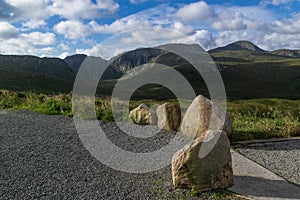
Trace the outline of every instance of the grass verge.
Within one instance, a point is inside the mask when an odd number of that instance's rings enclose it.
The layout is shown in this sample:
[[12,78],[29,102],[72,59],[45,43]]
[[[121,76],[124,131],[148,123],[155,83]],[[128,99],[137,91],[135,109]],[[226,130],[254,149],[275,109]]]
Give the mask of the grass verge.
[[[234,130],[233,134],[230,137],[231,141],[237,141],[258,139],[281,138],[286,138],[300,135],[300,100],[268,99],[259,99],[257,100],[241,100],[230,102],[228,102],[227,109],[232,119]],[[27,92],[14,92],[6,90],[0,90],[0,108],[4,109],[23,110],[31,110],[43,114],[58,115],[73,116],[72,107],[72,98],[71,94],[66,94],[50,95]],[[109,97],[99,96],[95,98],[96,117],[104,122],[113,121],[113,118],[110,101]],[[166,101],[147,100],[139,101],[130,101],[130,110],[142,103],[144,103],[149,106],[156,104],[161,104]],[[176,102],[174,99],[170,101]]]

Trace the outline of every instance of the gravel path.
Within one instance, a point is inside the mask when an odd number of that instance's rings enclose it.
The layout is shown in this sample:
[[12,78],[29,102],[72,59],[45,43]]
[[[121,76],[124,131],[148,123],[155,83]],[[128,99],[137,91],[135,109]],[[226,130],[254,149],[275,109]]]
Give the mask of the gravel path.
[[[77,134],[72,118],[61,116],[53,116],[41,115],[28,111],[10,111],[0,110],[0,195],[1,199],[30,199],[34,198],[43,199],[55,198],[56,199],[193,199],[187,190],[175,190],[172,186],[171,173],[170,166],[155,172],[143,174],[132,174],[116,171],[104,165],[93,157],[84,147]],[[143,140],[132,137],[124,137],[114,123],[101,124],[107,130],[107,136],[116,144],[123,148],[128,149],[132,148],[139,152],[150,151],[164,145],[174,134],[161,132],[156,136]],[[213,193],[203,193],[196,199],[216,199],[217,195]]]
[[292,141],[278,142],[268,143],[254,144],[246,146],[236,146],[235,149],[236,151],[253,160],[266,168],[291,182],[296,184],[300,186],[300,140],[290,140]]

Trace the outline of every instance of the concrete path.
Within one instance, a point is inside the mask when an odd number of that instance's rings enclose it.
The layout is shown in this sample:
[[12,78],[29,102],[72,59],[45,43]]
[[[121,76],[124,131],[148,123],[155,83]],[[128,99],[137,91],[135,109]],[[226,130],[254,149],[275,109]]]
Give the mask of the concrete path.
[[262,200],[284,200],[282,199],[291,200],[300,200],[300,187],[290,183],[277,175],[245,157],[233,150],[232,151],[232,157],[235,185],[228,189],[231,191],[241,195],[255,199]]

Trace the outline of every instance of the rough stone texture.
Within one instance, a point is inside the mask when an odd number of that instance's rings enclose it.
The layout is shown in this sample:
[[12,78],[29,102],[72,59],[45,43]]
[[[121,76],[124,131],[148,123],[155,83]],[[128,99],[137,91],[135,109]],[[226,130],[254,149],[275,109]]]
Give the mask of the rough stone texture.
[[205,132],[210,129],[213,130],[221,130],[225,132],[229,136],[232,131],[232,123],[229,115],[225,111],[210,100],[201,95],[196,97],[188,108],[186,113],[183,118],[181,126],[181,132],[185,135],[189,137],[195,138],[199,137],[204,136]]
[[[183,148],[174,154],[172,161],[172,171],[173,183],[176,188],[184,188],[195,189],[201,191],[205,191],[213,189],[220,189],[227,188],[233,185],[234,183],[232,165],[232,161],[230,151],[230,142],[225,132],[213,130],[210,130],[206,132],[207,137],[204,141],[204,137],[196,138],[191,144],[187,145]],[[203,158],[199,158],[200,149],[205,143],[206,140],[206,145],[215,145],[209,153]]]
[[138,107],[130,111],[129,116],[133,121],[135,124],[142,125],[152,125],[157,123],[157,118],[156,120],[155,112],[153,112],[144,104],[140,104]]
[[181,121],[181,113],[180,106],[177,105],[172,103],[167,102],[157,107],[156,114],[157,112],[157,120],[158,118],[157,124],[159,128],[169,131],[176,131],[179,129]]

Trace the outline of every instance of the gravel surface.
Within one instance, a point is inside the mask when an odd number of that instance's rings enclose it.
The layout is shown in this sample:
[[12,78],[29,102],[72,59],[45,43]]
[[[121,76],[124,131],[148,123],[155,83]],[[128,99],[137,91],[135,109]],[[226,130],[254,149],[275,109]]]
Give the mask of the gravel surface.
[[[188,190],[174,189],[172,185],[171,168],[170,166],[158,171],[144,174],[134,174],[126,173],[114,170],[104,165],[93,157],[84,147],[76,131],[72,118],[61,116],[50,116],[37,114],[29,111],[12,111],[0,110],[0,199],[30,199],[34,198],[43,199],[55,198],[56,199],[195,199],[191,197]],[[101,124],[107,132],[108,138],[121,147],[128,150],[134,150],[137,152],[147,152],[158,148],[166,144],[175,134],[162,132],[153,137],[145,139],[130,137],[125,137],[114,123]],[[217,194],[208,192],[200,195],[197,199],[216,199]]]
[[246,146],[235,146],[235,150],[239,152],[245,156],[251,159],[273,172],[293,183],[294,183],[300,186],[300,140],[292,140],[290,141],[281,142],[263,143],[253,144]]

